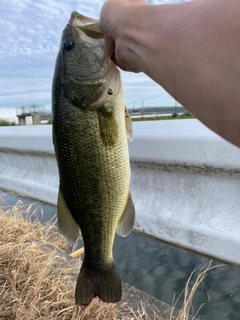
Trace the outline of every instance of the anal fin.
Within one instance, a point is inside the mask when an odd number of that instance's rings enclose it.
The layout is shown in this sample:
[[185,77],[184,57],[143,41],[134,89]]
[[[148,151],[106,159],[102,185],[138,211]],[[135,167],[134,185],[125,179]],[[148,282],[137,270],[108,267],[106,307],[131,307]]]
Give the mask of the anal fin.
[[58,210],[58,226],[60,230],[66,238],[70,241],[75,242],[78,237],[79,233],[79,227],[78,225],[71,214],[71,213],[64,198],[63,194],[61,190],[61,186],[59,187],[58,200],[57,206]]
[[123,213],[118,223],[117,230],[117,234],[121,236],[125,237],[130,234],[134,226],[135,220],[135,209],[131,195],[130,191],[127,203]]

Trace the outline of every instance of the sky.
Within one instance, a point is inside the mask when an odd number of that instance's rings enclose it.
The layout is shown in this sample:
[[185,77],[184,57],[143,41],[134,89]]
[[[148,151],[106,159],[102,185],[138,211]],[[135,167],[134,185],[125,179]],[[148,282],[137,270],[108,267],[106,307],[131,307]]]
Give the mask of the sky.
[[[24,106],[35,104],[38,105],[44,104],[47,109],[51,110],[51,87],[55,61],[59,47],[60,39],[62,31],[67,23],[71,12],[75,10],[84,15],[97,19],[99,18],[101,8],[104,2],[103,0],[40,0],[36,1],[30,0],[9,0],[0,2],[0,108],[4,108]],[[144,74],[138,74],[122,72],[122,79],[124,88],[126,104],[128,108],[144,106],[173,106],[176,102],[167,92]],[[158,4],[182,2],[187,0],[148,0],[154,4]]]

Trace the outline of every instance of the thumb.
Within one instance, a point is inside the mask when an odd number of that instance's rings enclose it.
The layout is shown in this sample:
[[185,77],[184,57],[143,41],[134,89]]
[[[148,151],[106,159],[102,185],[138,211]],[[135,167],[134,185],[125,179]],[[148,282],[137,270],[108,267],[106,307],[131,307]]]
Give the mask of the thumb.
[[115,43],[113,39],[111,38],[106,34],[104,36],[105,40],[107,55],[108,53],[109,58],[113,58],[112,57],[114,53],[115,47]]

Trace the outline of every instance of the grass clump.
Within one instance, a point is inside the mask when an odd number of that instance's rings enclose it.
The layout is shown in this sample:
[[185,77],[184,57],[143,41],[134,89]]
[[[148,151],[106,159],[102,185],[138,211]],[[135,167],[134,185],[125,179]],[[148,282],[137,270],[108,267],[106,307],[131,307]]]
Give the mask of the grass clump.
[[30,212],[30,206],[26,210],[22,205],[17,205],[5,211],[0,208],[0,223],[1,227],[0,240],[0,320],[29,320],[42,319],[81,320],[113,319],[118,313],[116,306],[105,304],[96,299],[84,310],[75,305],[74,294],[76,280],[79,270],[79,262],[70,258],[66,251],[69,244],[62,235],[59,234],[57,227],[50,223],[43,225],[37,220],[32,222],[23,218],[24,214]]
[[[58,229],[53,223],[53,220],[43,226],[38,219],[33,221],[25,219],[24,216],[30,212],[32,205],[27,208],[18,203],[16,206],[7,208],[3,211],[0,206],[0,223],[1,227],[0,240],[0,320],[7,320],[79,320],[161,320],[166,319],[166,315],[163,316],[158,310],[154,310],[153,315],[148,316],[144,303],[140,302],[138,310],[129,307],[127,302],[121,302],[117,304],[106,304],[96,298],[92,302],[87,308],[81,308],[75,305],[74,293],[76,282],[80,267],[80,261],[70,257],[67,251],[69,244],[63,236],[59,234]],[[210,265],[197,279],[189,294],[188,288],[190,279],[187,283],[183,307],[180,312],[176,312],[174,304],[169,319],[183,320],[192,319],[188,314],[194,292],[205,277],[210,267]]]
[[[193,276],[196,272],[196,270],[193,271],[190,275],[187,281],[186,285],[184,289],[176,301],[173,302],[172,311],[171,309],[170,319],[181,320],[199,319],[197,317],[200,310],[204,304],[200,306],[198,310],[194,313],[192,303],[194,296],[195,293],[199,286],[207,276],[209,271],[222,265],[211,266],[212,264],[212,260],[204,266],[199,272],[197,275],[195,280],[191,286],[191,281],[193,277]],[[173,315],[177,303],[179,299],[182,295],[184,295],[183,304],[177,316],[175,318]],[[195,315],[193,318],[190,316],[190,311],[192,311],[191,313]]]
[[[53,224],[53,220],[43,226],[38,219],[32,221],[23,217],[29,215],[32,206],[25,207],[19,202],[16,206],[7,208],[3,211],[0,206],[0,223],[1,227],[0,240],[0,320],[7,320],[103,320],[117,320],[121,319],[134,320],[134,314],[126,303],[110,304],[104,303],[98,299],[94,299],[87,308],[76,306],[74,295],[76,282],[80,267],[79,259],[72,259],[67,251],[69,244],[65,238],[59,233],[58,228]],[[139,320],[144,319],[139,309]]]
[[71,319],[70,314],[69,305],[72,309],[76,308],[72,305],[73,297],[71,286],[71,277],[66,275],[66,271],[57,266],[62,266],[58,262],[68,245],[66,240],[58,233],[56,227],[50,223],[44,226],[37,220],[33,222],[23,219],[24,212],[29,212],[30,208],[26,210],[22,207],[18,205],[6,211],[0,211],[0,223],[1,227],[0,240],[0,290],[1,294],[0,307],[0,319],[32,320],[33,319]]

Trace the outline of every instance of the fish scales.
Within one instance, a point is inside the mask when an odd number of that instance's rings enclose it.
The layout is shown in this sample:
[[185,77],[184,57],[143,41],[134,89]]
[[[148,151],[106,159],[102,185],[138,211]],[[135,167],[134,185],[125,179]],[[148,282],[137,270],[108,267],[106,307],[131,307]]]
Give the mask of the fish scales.
[[[128,191],[129,184],[128,177],[129,173],[128,158],[127,154],[123,157],[126,147],[126,143],[120,136],[114,147],[104,148],[97,124],[99,115],[94,112],[84,112],[76,108],[75,113],[66,115],[60,113],[56,120],[56,131],[55,136],[60,136],[61,151],[58,151],[59,160],[60,182],[69,207],[75,219],[80,226],[83,238],[88,237],[88,241],[84,243],[86,257],[88,256],[88,252],[97,251],[98,263],[104,258],[112,260],[112,248],[108,247],[108,242],[105,242],[106,235],[102,236],[103,232],[114,238],[115,232],[119,218],[123,211]],[[96,242],[92,244],[90,234],[97,235],[97,239],[92,239]],[[66,116],[71,123],[70,127],[62,119],[66,119]],[[90,220],[94,214],[94,219],[89,223],[87,222],[88,216]],[[108,251],[108,255],[102,254],[101,250]],[[66,105],[62,105],[63,113],[65,113],[64,109]],[[109,214],[111,218],[109,222],[108,218]],[[109,171],[109,166],[113,168]],[[61,137],[65,136],[64,141]],[[104,213],[104,219],[101,218]],[[104,225],[103,229],[100,225]]]
[[59,171],[60,183],[58,198],[58,224],[60,229],[66,237],[72,241],[77,239],[80,227],[84,243],[85,254],[77,282],[75,293],[76,304],[85,305],[90,303],[93,297],[97,296],[105,302],[116,302],[120,300],[122,292],[121,283],[115,264],[112,253],[115,232],[122,236],[127,236],[133,228],[135,216],[135,211],[129,187],[130,183],[130,168],[127,141],[127,137],[131,138],[132,134],[131,120],[124,103],[123,91],[119,72],[114,64],[108,57],[106,51],[107,36],[103,35],[100,24],[94,20],[73,12],[63,33],[54,73],[52,96],[53,122],[53,139]]
[[[121,282],[113,260],[112,249],[116,230],[122,236],[128,235],[133,228],[135,212],[129,188],[130,180],[130,169],[127,140],[127,135],[131,136],[131,121],[124,104],[123,91],[119,71],[107,56],[105,39],[99,24],[88,18],[73,12],[70,21],[64,30],[58,56],[56,62],[53,83],[53,140],[59,169],[60,183],[58,202],[58,223],[61,230],[69,239],[75,241],[80,227],[84,243],[85,255],[78,279],[75,293],[76,303],[86,305],[90,303],[92,298],[96,296],[107,302],[118,302],[121,297]],[[111,97],[106,93],[111,86]]]

